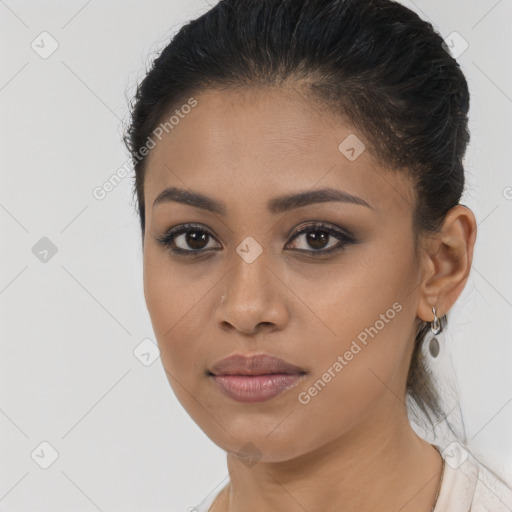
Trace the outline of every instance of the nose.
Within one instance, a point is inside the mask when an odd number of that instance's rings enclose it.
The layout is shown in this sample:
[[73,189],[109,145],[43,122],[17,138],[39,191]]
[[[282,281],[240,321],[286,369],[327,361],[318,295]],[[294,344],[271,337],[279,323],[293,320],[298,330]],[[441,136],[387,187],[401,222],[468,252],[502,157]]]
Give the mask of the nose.
[[287,302],[290,292],[285,283],[280,279],[275,270],[269,267],[263,253],[254,261],[249,263],[240,258],[236,258],[233,267],[228,273],[221,288],[219,302],[214,313],[214,323],[222,330],[236,330],[245,334],[254,334],[258,331],[264,329],[270,331],[283,329],[289,319]]

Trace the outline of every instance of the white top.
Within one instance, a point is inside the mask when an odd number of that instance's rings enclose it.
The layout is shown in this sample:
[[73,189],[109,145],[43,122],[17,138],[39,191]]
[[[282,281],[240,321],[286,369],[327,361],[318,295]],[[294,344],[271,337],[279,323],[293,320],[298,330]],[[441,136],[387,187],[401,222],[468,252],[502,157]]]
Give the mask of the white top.
[[[434,444],[445,460],[444,473],[438,498],[434,512],[512,512],[512,490],[499,478],[482,464],[468,451],[455,441],[442,451],[440,447]],[[186,512],[208,512],[209,508],[220,493],[222,489],[217,493],[212,493],[196,506],[189,508]]]

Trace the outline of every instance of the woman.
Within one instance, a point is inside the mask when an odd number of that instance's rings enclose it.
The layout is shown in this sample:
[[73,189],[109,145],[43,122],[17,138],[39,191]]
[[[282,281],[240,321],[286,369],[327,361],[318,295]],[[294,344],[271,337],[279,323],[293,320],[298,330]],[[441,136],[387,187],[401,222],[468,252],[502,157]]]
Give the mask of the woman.
[[426,421],[437,422],[442,418],[438,391],[430,381],[424,362],[425,342],[431,358],[441,356],[436,336],[447,323],[447,314],[466,284],[471,267],[477,226],[472,211],[459,203],[464,187],[463,159],[468,141],[469,92],[464,75],[431,25],[400,4],[387,0],[225,0],[182,28],[156,60],[138,88],[126,141],[135,165],[135,185],[142,231],[145,297],[167,378],[179,401],[204,432],[227,453],[229,484],[193,509],[203,511],[350,511],[453,512],[512,509],[510,489],[457,444],[446,447],[425,441],[411,426],[406,399],[412,399]]

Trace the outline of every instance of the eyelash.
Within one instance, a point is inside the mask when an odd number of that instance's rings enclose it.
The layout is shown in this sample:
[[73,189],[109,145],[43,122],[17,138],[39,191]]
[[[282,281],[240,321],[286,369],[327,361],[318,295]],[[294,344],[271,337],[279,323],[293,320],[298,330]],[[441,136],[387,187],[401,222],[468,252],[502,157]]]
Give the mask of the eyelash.
[[[185,250],[180,248],[174,247],[174,240],[177,236],[191,232],[199,232],[206,233],[208,237],[216,240],[214,236],[206,229],[194,224],[183,224],[172,228],[162,235],[155,238],[157,242],[163,246],[171,253],[194,258],[204,256],[205,253],[212,251],[212,249]],[[341,245],[335,246],[325,250],[314,250],[294,249],[300,253],[306,253],[314,257],[325,256],[344,249],[347,244],[357,243],[353,237],[338,229],[331,227],[331,225],[321,222],[316,222],[307,225],[302,229],[293,234],[291,242],[303,234],[311,232],[322,231],[340,240]]]

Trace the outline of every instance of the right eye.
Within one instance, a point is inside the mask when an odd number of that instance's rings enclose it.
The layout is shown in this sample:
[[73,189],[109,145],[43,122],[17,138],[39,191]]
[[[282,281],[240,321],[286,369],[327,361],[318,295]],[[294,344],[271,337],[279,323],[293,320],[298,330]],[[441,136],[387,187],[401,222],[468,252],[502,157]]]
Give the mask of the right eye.
[[189,224],[184,224],[172,228],[167,231],[161,236],[157,237],[157,242],[165,247],[171,253],[189,256],[198,256],[210,251],[219,249],[212,249],[208,242],[216,240],[209,231],[197,225]]

